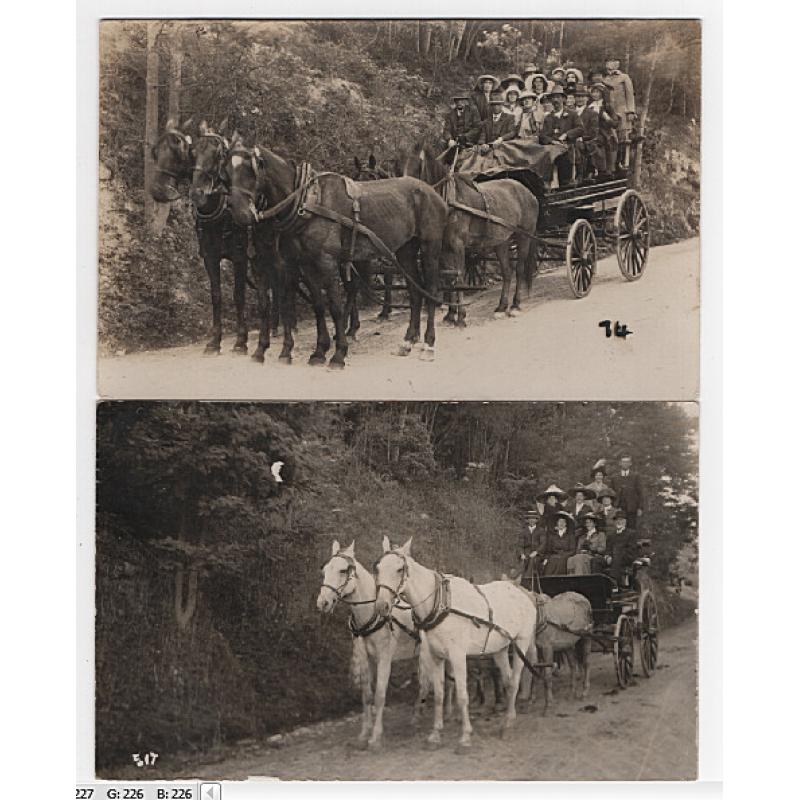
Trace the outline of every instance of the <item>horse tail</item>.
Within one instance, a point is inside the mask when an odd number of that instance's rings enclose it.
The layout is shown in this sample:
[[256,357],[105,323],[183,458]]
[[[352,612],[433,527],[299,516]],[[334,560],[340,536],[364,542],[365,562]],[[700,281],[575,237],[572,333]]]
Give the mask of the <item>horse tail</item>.
[[539,208],[538,200],[534,197],[534,208],[535,214],[533,236],[529,241],[529,246],[525,266],[525,276],[526,292],[530,294],[533,280],[538,270],[538,265],[537,240],[535,235],[538,224]]
[[350,677],[353,684],[356,688],[361,688],[367,686],[371,683],[371,676],[369,662],[365,643],[363,637],[355,637],[353,643],[353,649],[351,658],[350,673]]
[[419,697],[427,697],[433,689],[433,683],[431,677],[432,665],[429,658],[426,654],[424,649],[421,646],[418,661],[418,677],[420,689]]

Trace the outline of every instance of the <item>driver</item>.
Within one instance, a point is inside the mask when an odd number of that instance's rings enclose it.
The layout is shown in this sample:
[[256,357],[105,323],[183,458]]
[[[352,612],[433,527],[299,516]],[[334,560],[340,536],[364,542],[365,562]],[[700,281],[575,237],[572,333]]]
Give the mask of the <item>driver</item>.
[[490,145],[496,145],[514,138],[517,130],[513,115],[506,113],[503,108],[505,101],[503,93],[493,93],[490,98],[491,115],[481,123],[478,141],[481,154],[489,153]]
[[627,528],[627,517],[625,511],[619,509],[614,515],[614,531],[606,535],[606,559],[607,571],[617,584],[618,588],[628,588],[630,569],[639,554],[636,533]]
[[453,95],[454,106],[450,111],[444,125],[443,136],[448,148],[453,148],[457,143],[460,148],[469,147],[475,144],[479,135],[480,119],[477,109],[470,103],[471,98],[467,93]]

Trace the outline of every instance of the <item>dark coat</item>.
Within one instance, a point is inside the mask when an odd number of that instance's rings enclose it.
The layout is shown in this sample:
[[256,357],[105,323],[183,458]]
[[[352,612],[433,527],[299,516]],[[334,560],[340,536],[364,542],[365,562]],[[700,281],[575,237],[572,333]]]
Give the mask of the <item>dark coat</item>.
[[540,140],[542,144],[549,144],[559,141],[561,135],[566,134],[566,141],[572,143],[582,134],[583,128],[580,119],[574,110],[566,109],[562,109],[562,116],[557,116],[555,111],[545,116],[540,134]]
[[479,133],[481,119],[477,110],[474,106],[467,105],[460,114],[455,108],[451,109],[445,122],[443,133],[443,137],[447,142],[450,138],[458,141],[461,136],[463,140],[467,145],[472,145],[476,143]]
[[503,112],[496,122],[491,115],[481,123],[478,144],[486,144],[491,143],[498,139],[505,141],[515,138],[517,130],[517,126],[515,121],[513,115]]
[[486,97],[483,92],[475,92],[472,97],[475,108],[478,113],[479,119],[482,121],[491,116],[491,107]]
[[576,530],[579,530],[583,528],[583,518],[588,514],[593,512],[594,508],[593,502],[589,500],[585,500],[580,510],[576,512],[576,502],[574,499],[570,499],[566,504],[565,510],[571,514],[575,520]]
[[606,554],[611,556],[611,564],[609,568],[609,574],[620,584],[625,569],[630,567],[639,554],[636,532],[628,528],[621,533],[611,533],[606,535]]
[[622,477],[621,475],[615,476],[611,479],[610,485],[617,495],[617,504],[619,508],[628,513],[637,511],[645,508],[644,499],[644,495],[640,476],[630,471],[627,477]]
[[541,550],[539,552],[540,559],[544,562],[542,568],[542,575],[567,575],[567,560],[577,552],[577,541],[574,532],[566,532],[562,538],[553,530],[548,530],[544,538]]
[[607,539],[606,534],[602,531],[598,529],[590,539],[585,533],[578,537],[577,550],[589,552],[593,555],[605,555],[607,546]]

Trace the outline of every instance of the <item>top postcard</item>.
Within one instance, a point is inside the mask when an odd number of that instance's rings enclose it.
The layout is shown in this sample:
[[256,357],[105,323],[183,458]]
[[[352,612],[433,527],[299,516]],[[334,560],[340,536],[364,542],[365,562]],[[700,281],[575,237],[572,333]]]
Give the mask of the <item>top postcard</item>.
[[104,20],[100,25],[99,95],[98,394],[104,398],[271,399],[280,400],[359,399],[697,400],[699,387],[700,309],[701,22],[696,20],[161,20]]

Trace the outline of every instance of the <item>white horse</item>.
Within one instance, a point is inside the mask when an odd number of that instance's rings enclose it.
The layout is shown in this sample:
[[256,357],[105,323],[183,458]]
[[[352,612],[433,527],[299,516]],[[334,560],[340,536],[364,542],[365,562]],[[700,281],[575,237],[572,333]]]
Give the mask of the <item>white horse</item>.
[[[351,606],[351,614],[349,627],[354,636],[351,670],[355,682],[361,688],[363,709],[362,724],[359,740],[365,747],[376,748],[381,745],[383,730],[383,716],[387,686],[390,678],[392,662],[411,659],[418,654],[418,644],[410,610],[395,609],[390,613],[378,614],[376,610],[376,592],[374,578],[354,557],[354,542],[343,550],[337,541],[333,541],[331,557],[323,567],[323,582],[317,600],[318,610],[331,614],[339,601]],[[420,681],[420,693],[414,711],[414,722],[418,719],[421,704],[424,699],[421,688],[424,681]],[[373,671],[375,675],[375,689],[373,698]]]
[[[536,607],[520,587],[506,581],[496,581],[478,586],[458,577],[446,578],[416,562],[410,555],[412,538],[401,547],[393,549],[387,537],[383,537],[383,554],[376,564],[377,609],[380,614],[387,614],[399,597],[410,605],[421,636],[421,679],[427,676],[433,683],[435,702],[434,727],[427,741],[432,745],[440,745],[443,716],[445,661],[449,662],[456,684],[456,694],[462,720],[462,731],[458,751],[463,753],[470,747],[472,729],[469,718],[466,656],[471,655],[492,654],[502,676],[507,692],[507,709],[502,731],[506,732],[513,724],[516,717],[515,702],[524,663],[518,653],[535,652]],[[496,627],[480,624],[459,614],[491,621]],[[513,667],[509,665],[508,650],[510,642],[514,643]]]

